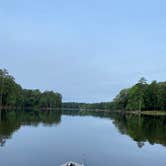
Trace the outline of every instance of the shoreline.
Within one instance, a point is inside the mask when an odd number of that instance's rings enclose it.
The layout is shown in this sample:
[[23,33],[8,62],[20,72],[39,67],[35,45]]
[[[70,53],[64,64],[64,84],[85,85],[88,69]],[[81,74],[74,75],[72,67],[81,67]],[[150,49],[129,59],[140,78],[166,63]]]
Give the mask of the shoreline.
[[123,113],[128,114],[142,115],[146,115],[157,116],[166,116],[166,111],[125,111],[123,112],[122,110]]
[[0,110],[18,110],[16,109],[21,110],[26,110],[33,109],[31,110],[37,109],[42,111],[44,110],[48,111],[53,110],[60,110],[58,109],[65,111],[84,111],[100,113],[100,112],[107,113],[118,113],[127,114],[142,115],[160,116],[166,116],[166,111],[156,111],[158,110],[154,111],[130,111],[118,110],[98,109],[89,109],[85,108],[87,109],[81,108],[82,109],[78,108],[55,108],[45,107],[41,108],[37,107],[22,107],[24,108],[18,107],[5,106],[1,107],[0,105]]

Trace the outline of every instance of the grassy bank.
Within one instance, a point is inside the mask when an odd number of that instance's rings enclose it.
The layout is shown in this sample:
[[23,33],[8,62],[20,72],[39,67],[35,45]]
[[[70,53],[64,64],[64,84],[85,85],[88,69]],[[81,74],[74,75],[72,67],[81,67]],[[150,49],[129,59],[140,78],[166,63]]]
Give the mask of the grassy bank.
[[166,111],[140,111],[142,112],[138,111],[128,111],[125,113],[130,114],[138,114],[139,116],[139,114],[143,115],[147,115],[158,116],[166,116]]
[[144,111],[142,112],[141,113],[141,114],[148,115],[156,115],[161,116],[162,115],[166,116],[166,111]]

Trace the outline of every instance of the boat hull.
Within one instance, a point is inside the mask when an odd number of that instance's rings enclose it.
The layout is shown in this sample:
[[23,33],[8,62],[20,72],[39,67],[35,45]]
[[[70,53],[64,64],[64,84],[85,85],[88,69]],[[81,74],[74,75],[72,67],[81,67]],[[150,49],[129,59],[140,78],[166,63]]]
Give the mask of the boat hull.
[[70,162],[72,161],[68,162],[60,166],[70,166],[69,164],[74,164],[72,165],[71,166],[84,166],[84,165],[76,163],[77,162]]

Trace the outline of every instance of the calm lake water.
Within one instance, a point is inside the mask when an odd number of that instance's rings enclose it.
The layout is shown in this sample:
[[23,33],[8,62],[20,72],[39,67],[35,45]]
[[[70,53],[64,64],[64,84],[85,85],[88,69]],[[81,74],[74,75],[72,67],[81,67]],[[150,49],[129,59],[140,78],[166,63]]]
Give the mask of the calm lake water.
[[5,114],[2,114],[0,122],[0,166],[59,166],[66,161],[71,160],[81,163],[85,161],[87,166],[148,166],[146,165],[155,166],[164,166],[166,163],[166,117],[144,116],[128,115],[116,114],[96,113],[92,115],[89,113],[73,111],[73,113],[66,111],[62,114],[59,112],[41,112],[37,111],[33,112],[32,111],[24,112],[12,111]]

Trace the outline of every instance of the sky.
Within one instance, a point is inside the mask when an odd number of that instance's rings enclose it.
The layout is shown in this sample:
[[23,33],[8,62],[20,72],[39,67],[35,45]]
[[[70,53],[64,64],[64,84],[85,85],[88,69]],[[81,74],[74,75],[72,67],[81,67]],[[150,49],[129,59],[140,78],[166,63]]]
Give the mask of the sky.
[[9,72],[23,88],[59,91],[63,96],[63,101],[86,102],[94,102],[111,101],[118,93],[121,89],[130,87],[138,81],[143,76],[150,82],[153,80],[162,81],[166,81],[166,12],[165,8],[166,4],[166,0],[84,0],[82,1],[74,0],[0,0],[0,68],[6,68]]

